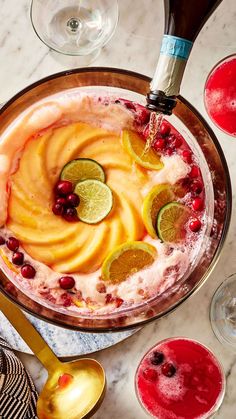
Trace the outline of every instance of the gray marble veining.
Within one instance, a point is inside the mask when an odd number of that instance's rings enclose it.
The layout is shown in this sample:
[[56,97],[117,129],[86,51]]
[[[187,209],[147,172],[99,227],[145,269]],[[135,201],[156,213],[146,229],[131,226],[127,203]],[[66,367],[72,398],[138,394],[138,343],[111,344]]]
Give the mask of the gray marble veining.
[[[105,367],[108,380],[108,388],[104,403],[94,418],[99,419],[143,419],[147,417],[141,408],[136,398],[133,384],[135,370],[143,354],[156,342],[164,337],[181,335],[196,338],[213,349],[223,365],[227,376],[227,389],[223,405],[216,417],[220,419],[236,419],[236,392],[235,388],[236,372],[236,355],[225,348],[217,341],[212,332],[209,321],[209,306],[214,290],[229,274],[236,271],[236,215],[234,206],[231,227],[222,256],[210,278],[200,291],[185,303],[176,311],[160,321],[152,323],[125,341],[94,355]],[[71,60],[60,60],[40,41],[32,30],[29,15],[29,0],[0,0],[1,19],[0,36],[0,81],[1,85],[0,102],[5,101],[27,85],[45,76],[71,67]],[[153,76],[163,30],[163,8],[161,0],[119,0],[120,12],[119,24],[113,38],[105,47],[92,65],[120,67]],[[204,109],[203,94],[205,80],[211,68],[222,58],[236,51],[236,4],[234,0],[224,0],[216,12],[210,19],[197,39],[191,54],[184,78],[181,92],[205,117],[217,135],[227,159],[232,179],[236,177],[235,141],[213,126]],[[39,390],[45,380],[46,374],[40,364],[31,355],[20,355],[23,361],[32,374]],[[80,67],[80,58],[75,58],[73,65]],[[233,191],[235,200],[235,184],[233,180]],[[5,330],[9,332],[8,326],[4,326]]]

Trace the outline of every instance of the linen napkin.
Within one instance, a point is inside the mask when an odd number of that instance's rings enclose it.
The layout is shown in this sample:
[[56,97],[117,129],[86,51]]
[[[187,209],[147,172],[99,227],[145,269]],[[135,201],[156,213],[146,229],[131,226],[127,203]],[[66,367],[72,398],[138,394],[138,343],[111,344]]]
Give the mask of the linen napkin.
[[0,419],[37,419],[36,408],[36,404],[38,395],[31,377],[27,372],[22,363],[13,352],[7,343],[0,336]]

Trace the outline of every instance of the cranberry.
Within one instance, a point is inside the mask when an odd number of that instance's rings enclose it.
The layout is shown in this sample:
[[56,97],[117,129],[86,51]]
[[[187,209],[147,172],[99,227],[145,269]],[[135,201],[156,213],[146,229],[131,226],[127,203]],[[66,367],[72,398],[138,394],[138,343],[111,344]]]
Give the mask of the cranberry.
[[63,215],[64,219],[69,222],[73,222],[78,220],[77,212],[75,208],[67,208],[64,214]]
[[150,117],[150,113],[147,109],[143,108],[141,108],[136,111],[136,115],[135,119],[138,124],[143,125],[147,124],[149,121]]
[[105,303],[108,304],[113,302],[114,300],[113,296],[111,295],[113,294],[107,294],[105,299]]
[[58,384],[60,388],[64,388],[68,386],[73,380],[73,376],[71,374],[65,373],[61,375],[58,380]]
[[14,253],[12,257],[12,261],[14,264],[19,266],[23,264],[24,260],[24,254],[21,252],[18,251]]
[[60,196],[66,196],[73,192],[73,186],[71,182],[64,180],[61,181],[59,181],[56,186],[56,193]]
[[171,377],[176,373],[176,369],[174,365],[171,363],[167,362],[163,364],[161,370],[163,375],[165,375],[167,377]]
[[9,250],[14,251],[18,250],[19,246],[19,242],[18,239],[17,239],[14,237],[8,237],[10,238],[6,241],[8,242],[6,243]]
[[70,307],[72,303],[72,300],[70,296],[69,297],[64,299],[63,304],[64,307]]
[[73,277],[69,276],[64,276],[59,279],[59,284],[61,288],[65,290],[72,289],[75,285],[75,281]]
[[169,137],[169,139],[170,143],[173,148],[179,148],[182,144],[182,140],[180,136],[178,135],[179,136],[172,134]]
[[66,198],[60,197],[56,199],[56,204],[59,204],[65,207],[67,203],[67,202]]
[[167,147],[165,151],[165,153],[167,156],[171,156],[173,153],[173,149],[171,147]]
[[58,203],[55,203],[52,208],[53,213],[56,215],[63,215],[65,208],[62,204]]
[[124,300],[122,298],[116,297],[115,300],[116,307],[118,308],[123,304]]
[[80,199],[78,195],[74,193],[67,195],[66,201],[67,205],[73,207],[77,207],[79,205],[80,201]]
[[194,165],[193,165],[189,174],[190,177],[193,178],[197,178],[200,174],[200,170],[198,166]]
[[5,240],[4,237],[0,236],[0,245],[4,245],[5,244]]
[[164,355],[163,353],[158,351],[154,351],[152,355],[151,362],[154,365],[160,365],[164,360]]
[[189,164],[192,163],[192,154],[191,150],[185,149],[187,150],[183,150],[182,153],[182,157],[185,162]]
[[203,189],[203,185],[201,181],[200,180],[196,180],[192,182],[191,187],[192,192],[196,193],[194,194],[199,194],[201,193]]
[[192,202],[192,206],[195,211],[201,211],[203,209],[204,203],[202,198],[198,197],[194,198]]
[[35,277],[36,272],[32,265],[28,264],[24,264],[21,268],[21,273],[24,278],[31,279]]
[[164,120],[161,125],[160,128],[159,132],[160,132],[161,135],[166,136],[170,134],[171,128],[170,124],[166,121]]
[[197,219],[192,219],[190,223],[189,222],[189,227],[192,232],[198,232],[201,228],[201,222],[200,220],[196,218]]
[[149,381],[156,381],[158,374],[157,376],[157,371],[151,368],[148,368],[144,370],[143,373],[144,378],[148,380]]
[[96,288],[97,292],[102,293],[106,293],[106,287],[104,283],[100,282],[96,285]]
[[135,106],[134,103],[128,100],[124,100],[123,103],[126,108],[131,110],[135,110]]
[[165,139],[164,139],[160,137],[161,138],[157,138],[154,144],[154,148],[156,151],[163,150],[165,148],[166,144],[166,143]]

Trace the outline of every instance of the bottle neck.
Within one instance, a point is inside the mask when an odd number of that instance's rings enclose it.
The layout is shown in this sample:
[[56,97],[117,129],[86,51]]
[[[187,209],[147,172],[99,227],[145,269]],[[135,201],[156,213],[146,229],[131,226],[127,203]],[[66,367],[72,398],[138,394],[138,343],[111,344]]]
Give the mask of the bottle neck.
[[167,114],[171,114],[173,109],[176,104],[176,97],[179,93],[181,83],[188,58],[193,44],[191,41],[175,36],[165,34],[163,37],[159,59],[153,79],[150,86],[150,92],[147,96],[147,107],[151,110]]

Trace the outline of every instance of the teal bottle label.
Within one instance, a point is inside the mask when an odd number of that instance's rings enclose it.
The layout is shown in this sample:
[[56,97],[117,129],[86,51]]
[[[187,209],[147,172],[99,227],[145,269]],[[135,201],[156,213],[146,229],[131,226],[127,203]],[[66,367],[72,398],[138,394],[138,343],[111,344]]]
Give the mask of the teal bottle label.
[[165,34],[163,37],[160,54],[162,55],[166,55],[178,58],[178,59],[187,60],[191,51],[191,50],[193,43],[190,41],[183,38]]

